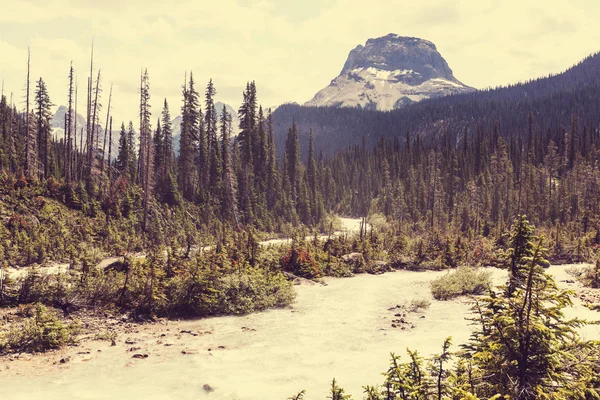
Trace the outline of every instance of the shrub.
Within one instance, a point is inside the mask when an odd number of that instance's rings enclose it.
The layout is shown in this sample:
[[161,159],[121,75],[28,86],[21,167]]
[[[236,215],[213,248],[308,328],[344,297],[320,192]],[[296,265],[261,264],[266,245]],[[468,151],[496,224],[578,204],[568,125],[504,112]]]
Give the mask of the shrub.
[[412,299],[407,308],[409,312],[418,312],[419,310],[423,310],[428,309],[431,304],[430,300],[424,299]]
[[6,336],[6,340],[3,346],[0,343],[0,348],[4,347],[13,352],[21,351],[32,352],[43,352],[52,349],[57,349],[68,344],[74,344],[79,330],[79,323],[64,324],[53,311],[49,311],[44,305],[37,303],[29,309],[24,310],[26,313],[31,312],[31,316],[25,319],[23,323],[12,325]]
[[367,265],[365,261],[364,256],[360,253],[351,253],[343,256],[342,257],[343,262],[351,269],[353,273],[363,273],[367,271]]
[[96,333],[93,340],[108,341],[112,343],[116,343],[116,340],[118,336],[117,332],[116,332],[112,330],[107,330],[103,332]]
[[318,278],[320,275],[320,271],[319,266],[310,253],[308,249],[301,249],[292,248],[281,260],[281,265],[282,269],[303,278],[310,279]]
[[446,300],[463,295],[473,294],[474,295],[482,294],[491,284],[491,274],[488,272],[469,267],[459,267],[458,269],[436,279],[431,282],[431,291],[435,299],[440,300]]
[[387,232],[390,228],[390,224],[388,223],[386,218],[384,214],[378,213],[377,213],[370,216],[369,217],[367,221],[371,226],[374,231],[379,233],[383,233]]
[[345,277],[350,277],[354,276],[351,266],[343,262],[335,261],[329,262],[326,261],[321,263],[323,267],[323,272],[325,276],[336,277],[340,278]]
[[600,260],[598,260],[594,266],[577,268],[578,267],[570,267],[567,269],[567,273],[577,279],[584,287],[595,288],[600,288]]
[[229,314],[244,314],[275,307],[282,307],[291,303],[295,297],[295,293],[292,283],[285,278],[281,273],[273,274],[263,269],[254,267],[247,267],[239,272],[233,273],[220,278],[218,286],[219,312]]
[[181,265],[181,271],[178,271],[173,278],[168,281],[165,288],[165,294],[168,301],[168,309],[169,313],[189,316],[202,316],[214,314],[218,311],[218,291],[217,287],[218,283],[218,278],[217,271],[210,268],[205,261],[199,257],[190,263]]

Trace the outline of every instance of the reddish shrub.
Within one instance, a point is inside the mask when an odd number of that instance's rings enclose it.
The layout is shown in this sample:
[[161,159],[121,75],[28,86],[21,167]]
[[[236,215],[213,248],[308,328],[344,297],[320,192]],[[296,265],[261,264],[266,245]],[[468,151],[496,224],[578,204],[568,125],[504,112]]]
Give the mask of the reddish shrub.
[[314,259],[308,250],[304,249],[290,249],[286,255],[280,261],[282,269],[295,275],[309,279],[313,279],[320,276],[320,271],[319,264]]

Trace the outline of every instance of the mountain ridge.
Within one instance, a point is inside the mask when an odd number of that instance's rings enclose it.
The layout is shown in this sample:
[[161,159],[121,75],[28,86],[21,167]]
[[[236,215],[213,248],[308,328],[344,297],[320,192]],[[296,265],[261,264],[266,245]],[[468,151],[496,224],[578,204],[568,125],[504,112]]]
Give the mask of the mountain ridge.
[[350,52],[340,74],[326,87],[315,94],[312,100],[304,104],[308,106],[354,107],[372,110],[387,110],[398,109],[421,100],[448,95],[471,92],[475,90],[456,79],[450,67],[433,42],[415,37],[402,36],[392,33],[382,37],[368,39],[364,46],[359,44]]
[[[56,141],[64,138],[65,116],[68,108],[63,105],[59,105],[51,120],[52,134]],[[181,116],[178,115],[172,118],[173,149],[176,154],[179,154],[179,141],[181,133]],[[232,117],[232,122],[234,129],[234,134],[237,135],[239,120],[237,112],[228,104],[220,102],[215,102],[215,108],[219,116],[222,111],[224,105]],[[116,157],[118,151],[120,128],[112,129],[112,138],[111,157]],[[84,116],[78,113],[77,116],[77,126],[78,130],[77,135],[81,135],[81,128],[86,127],[86,120]],[[98,127],[100,141],[104,141],[104,129],[101,123]]]
[[284,105],[277,108],[274,113],[276,143],[279,155],[283,149],[288,128],[294,121],[299,129],[302,154],[306,154],[309,128],[313,130],[316,150],[330,156],[338,150],[364,142],[369,147],[374,147],[381,138],[404,141],[408,133],[413,139],[428,140],[450,140],[455,144],[464,137],[472,138],[479,129],[491,130],[495,124],[502,136],[527,135],[529,130],[529,114],[533,115],[533,131],[552,130],[559,137],[562,130],[570,131],[573,114],[577,115],[580,126],[586,125],[591,129],[600,129],[600,104],[597,100],[597,94],[600,90],[600,51],[589,56],[562,72],[515,84],[451,96],[429,99],[401,109],[385,112],[362,109]]

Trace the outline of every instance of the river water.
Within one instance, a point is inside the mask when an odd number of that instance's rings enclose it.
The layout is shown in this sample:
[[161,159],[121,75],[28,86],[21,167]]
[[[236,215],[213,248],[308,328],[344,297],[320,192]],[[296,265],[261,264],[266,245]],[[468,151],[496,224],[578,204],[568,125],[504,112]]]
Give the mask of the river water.
[[[295,303],[290,307],[238,317],[220,317],[152,325],[131,336],[140,351],[150,355],[144,360],[133,359],[123,336],[115,348],[104,342],[93,342],[49,356],[35,356],[29,361],[0,361],[0,399],[62,399],[211,399],[283,400],[303,389],[307,390],[306,399],[326,399],[329,382],[334,378],[355,398],[362,398],[362,385],[382,383],[381,373],[387,369],[390,351],[405,355],[405,348],[417,349],[424,357],[438,352],[445,338],[452,335],[455,349],[469,338],[470,327],[466,318],[470,310],[463,299],[442,302],[433,300],[429,290],[429,282],[444,273],[398,271],[377,276],[363,275],[342,279],[325,279],[326,285],[302,285],[296,287],[298,295]],[[397,310],[388,310],[414,299],[428,299],[432,303],[426,311],[407,314],[408,328],[404,330],[390,326]],[[574,308],[568,310],[568,315],[597,320],[600,314],[587,310],[577,301]],[[583,334],[590,339],[600,339],[600,326],[587,326]],[[551,267],[550,271],[559,281],[567,279],[565,267]],[[504,271],[492,269],[495,281],[501,282],[505,275]],[[55,363],[67,353],[73,359],[66,364]],[[181,330],[190,330],[200,335],[181,334]],[[85,349],[91,354],[78,355]],[[561,286],[573,286],[562,281]]]

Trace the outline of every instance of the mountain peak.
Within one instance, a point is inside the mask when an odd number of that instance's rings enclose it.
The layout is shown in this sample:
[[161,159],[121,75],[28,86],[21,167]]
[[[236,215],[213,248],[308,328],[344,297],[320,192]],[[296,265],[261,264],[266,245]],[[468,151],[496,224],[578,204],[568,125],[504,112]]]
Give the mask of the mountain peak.
[[378,38],[368,39],[365,45],[359,45],[351,50],[339,76],[334,79],[329,86],[317,93],[306,105],[317,106],[345,106],[384,110],[400,108],[408,104],[428,98],[473,91],[474,90],[456,79],[448,64],[431,41],[413,37],[407,37],[391,33]]

